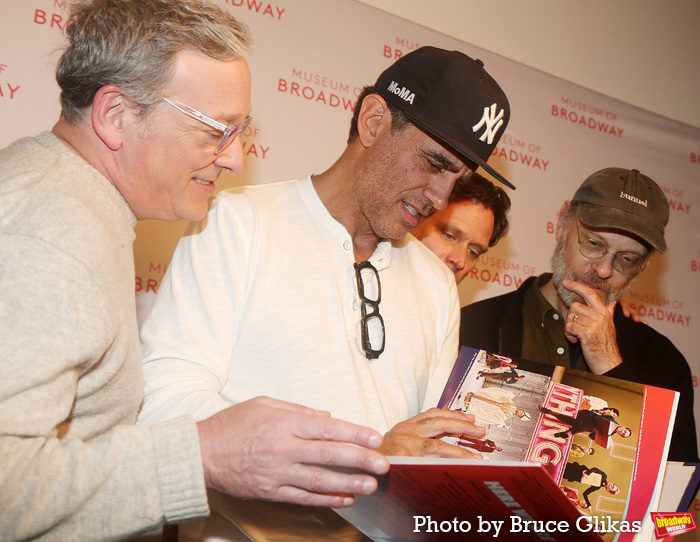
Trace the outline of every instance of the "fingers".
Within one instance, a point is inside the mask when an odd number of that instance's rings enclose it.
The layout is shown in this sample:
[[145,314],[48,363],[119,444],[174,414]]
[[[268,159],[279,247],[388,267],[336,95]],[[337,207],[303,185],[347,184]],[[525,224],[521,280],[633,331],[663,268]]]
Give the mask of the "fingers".
[[583,355],[592,373],[602,374],[620,365],[622,361],[617,344],[615,326],[613,317],[616,301],[605,305],[599,300],[597,306],[593,307],[578,303],[573,303],[568,311],[564,328],[566,339],[573,343],[580,342],[582,349]]
[[632,308],[632,306],[624,299],[620,299],[619,302],[625,317],[632,318],[632,320],[638,323],[643,323],[648,325],[648,321],[642,320],[642,319],[638,311]]
[[428,430],[427,438],[438,438],[444,436],[466,435],[472,437],[480,438],[484,436],[486,431],[483,427],[475,425],[472,421],[456,419],[448,417],[433,417],[424,424],[423,428]]
[[562,281],[562,286],[582,297],[587,306],[599,309],[606,307],[594,289],[579,282],[566,279]]
[[624,316],[628,318],[632,316],[632,313],[631,313],[629,304],[624,299],[620,299],[620,305],[623,312]]
[[599,311],[605,311],[606,316],[612,316],[614,309],[614,302],[611,308],[606,306],[598,296],[595,290],[584,284],[575,281],[567,280],[563,280],[562,285],[566,288],[582,297],[585,304],[577,302],[572,304],[566,317],[565,330],[566,339],[573,343],[580,341],[582,332],[584,327],[599,319]]
[[585,340],[588,327],[595,318],[583,313],[587,310],[591,310],[590,308],[579,303],[574,303],[567,314],[564,330],[566,339],[571,342],[574,343]]
[[[255,491],[247,495],[239,495],[274,501],[289,502],[309,506],[327,506],[339,508],[349,506],[354,503],[354,495],[368,495],[377,490],[377,481],[374,477],[355,473],[351,474],[336,472],[319,467],[297,464],[285,469],[284,472],[271,471],[267,472],[267,478],[257,480]],[[286,483],[279,485],[270,483],[280,475],[284,475]]]
[[[597,323],[602,322],[612,321],[612,319],[617,301],[613,301],[605,305],[599,299],[596,306],[586,305],[575,301],[571,306],[566,317],[566,324],[573,324],[584,327]],[[576,334],[576,328],[567,325],[566,330],[571,333]]]
[[329,441],[349,443],[368,448],[377,449],[381,445],[382,437],[379,433],[371,429],[341,420],[328,417],[322,417],[316,416],[304,415],[299,417],[295,426],[295,433],[297,437],[307,440],[314,440]]
[[[334,418],[326,411],[320,411],[304,406],[263,396],[251,400],[245,403],[261,405],[298,414],[298,416],[285,416],[278,419],[279,423],[287,425],[297,437],[307,440],[318,440],[350,443],[367,448],[376,449],[381,445],[382,437],[379,433],[369,428]],[[267,422],[272,423],[272,419],[268,417]]]
[[440,440],[444,436],[453,436],[464,435],[479,438],[485,436],[485,428],[474,425],[474,416],[457,411],[433,408],[399,424],[395,425],[384,437],[384,443],[380,449],[385,455],[414,456],[453,457],[474,458],[474,454]]
[[568,315],[567,313],[564,329],[565,336],[568,341],[573,343],[577,343],[579,339],[577,334],[581,331],[575,325],[583,325],[579,321],[581,317],[581,313],[573,312],[576,310],[574,306],[578,303],[574,303],[569,310]]
[[385,456],[378,451],[372,450],[358,446],[350,446],[344,442],[336,442],[328,440],[301,440],[294,442],[294,446],[288,453],[289,460],[299,464],[351,468],[359,469],[376,474],[385,474],[389,469],[389,463]]
[[351,506],[354,502],[354,496],[349,494],[314,493],[292,486],[286,486],[279,489],[276,501],[289,502],[309,506],[341,508]]
[[456,459],[472,459],[483,460],[483,456],[477,452],[468,450],[464,448],[450,444],[440,439],[425,439],[423,443],[423,451],[421,455],[427,457],[453,458]]
[[354,471],[350,472],[324,468],[320,466],[309,464],[295,464],[284,473],[288,478],[288,486],[295,487],[311,493],[345,497],[355,494],[367,495],[376,491],[378,483],[375,477]]
[[441,437],[447,435],[454,435],[465,434],[471,436],[480,437],[485,434],[484,428],[474,425],[474,417],[473,415],[454,410],[432,408],[410,419],[396,425],[392,430],[404,434],[410,434],[413,436],[421,438],[430,438]]
[[[260,498],[298,503],[331,506],[346,506],[352,503],[352,494],[367,494],[376,490],[377,481],[365,472],[384,474],[390,469],[388,459],[379,452],[365,446],[378,447],[382,444],[382,436],[370,429],[329,417],[307,408],[266,398],[257,398],[230,407],[197,424],[207,487],[215,488],[235,496]],[[367,471],[350,473],[339,471],[347,468]]]
[[414,418],[427,417],[431,417],[438,416],[444,418],[452,418],[461,420],[465,420],[469,422],[474,422],[475,418],[473,414],[465,413],[460,411],[454,410],[443,409],[434,407],[435,408],[431,408],[417,416]]
[[474,414],[465,413],[461,411],[437,408],[434,407],[427,410],[411,419],[411,420],[428,422],[429,421],[433,421],[437,418],[443,420],[449,419],[472,424],[475,420]]
[[410,434],[393,433],[389,432],[385,437],[384,443],[382,447],[382,451],[389,456],[426,457],[456,458],[469,459],[483,459],[483,456],[479,454],[448,443],[438,438],[426,438],[420,437]]
[[[382,474],[388,471],[389,463],[383,455],[375,450],[382,445],[382,435],[372,429],[324,415],[318,415],[314,410],[288,403],[275,401],[271,403],[265,398],[265,405],[273,405],[277,411],[280,403],[282,408],[291,412],[280,417],[274,410],[263,422],[270,427],[265,431],[272,435],[288,436],[286,440],[278,439],[270,453],[283,453],[289,462],[357,468],[377,474]],[[290,413],[296,410],[296,414]]]

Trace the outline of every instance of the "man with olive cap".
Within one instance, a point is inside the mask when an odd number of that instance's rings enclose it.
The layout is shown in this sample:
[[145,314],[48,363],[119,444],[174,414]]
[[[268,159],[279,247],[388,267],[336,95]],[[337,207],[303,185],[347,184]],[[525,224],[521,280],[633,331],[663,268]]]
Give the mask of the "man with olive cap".
[[551,261],[553,272],[527,279],[517,291],[472,304],[462,309],[460,344],[493,352],[510,357],[528,359],[671,389],[681,393],[669,455],[669,460],[698,461],[695,425],[693,413],[693,393],[691,371],[684,357],[667,338],[648,326],[624,317],[617,303],[643,270],[654,252],[666,251],[665,230],[669,217],[669,204],[662,190],[652,179],[636,170],[611,167],[594,173],[583,182],[570,201],[566,201],[559,212],[555,235],[557,244]]

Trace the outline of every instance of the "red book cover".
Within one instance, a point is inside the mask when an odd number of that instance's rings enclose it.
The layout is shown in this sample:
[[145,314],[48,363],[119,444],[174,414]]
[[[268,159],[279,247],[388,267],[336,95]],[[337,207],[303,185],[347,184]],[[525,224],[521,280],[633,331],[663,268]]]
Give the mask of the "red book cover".
[[356,503],[351,508],[335,510],[374,541],[405,540],[430,542],[496,539],[514,541],[600,541],[600,536],[594,532],[596,526],[580,515],[542,467],[532,463],[510,462],[483,462],[468,460],[392,457],[390,473],[381,477],[378,491],[372,496],[356,498]]
[[649,540],[650,513],[657,509],[678,397],[676,392],[568,369],[494,355],[480,350],[462,348],[437,407],[470,412],[487,431],[482,440],[466,436],[444,437],[446,441],[481,454],[485,459],[466,461],[424,458],[390,458],[392,466],[388,474],[379,478],[379,490],[372,496],[358,496],[352,508],[336,511],[374,541],[434,541],[502,539],[560,541],[596,540],[613,541]]

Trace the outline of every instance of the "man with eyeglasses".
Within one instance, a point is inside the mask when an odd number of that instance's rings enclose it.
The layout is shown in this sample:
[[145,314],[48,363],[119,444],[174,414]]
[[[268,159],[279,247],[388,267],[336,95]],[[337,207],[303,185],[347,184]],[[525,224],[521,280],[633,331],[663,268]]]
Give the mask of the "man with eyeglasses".
[[121,540],[157,527],[208,515],[207,487],[242,497],[347,507],[355,494],[372,493],[378,483],[370,474],[346,474],[325,467],[350,467],[376,473],[387,472],[388,460],[374,449],[382,442],[380,433],[301,406],[267,398],[252,398],[198,422],[188,415],[151,427],[135,425],[143,393],[143,375],[136,317],[133,255],[134,227],[141,218],[197,220],[205,216],[208,199],[222,170],[240,174],[244,166],[242,147],[237,137],[249,123],[250,73],[244,57],[250,49],[249,31],[227,11],[205,0],[98,0],[73,3],[65,30],[69,41],[57,68],[63,112],[51,131],[17,141],[0,152],[0,504],[0,540]]
[[618,302],[643,270],[654,252],[666,251],[665,230],[669,217],[669,204],[662,190],[652,179],[636,170],[612,167],[595,172],[584,181],[571,200],[564,203],[559,213],[555,235],[557,244],[552,257],[553,272],[530,278],[517,291],[469,305],[462,309],[460,344],[480,348],[507,356],[569,367],[631,381],[673,389],[680,392],[680,401],[669,454],[671,460],[698,461],[694,415],[691,371],[684,357],[668,339],[650,327],[624,316]]
[[[327,171],[295,180],[235,189],[219,194],[205,222],[192,226],[179,243],[142,330],[146,392],[140,423],[152,423],[183,413],[205,416],[260,393],[330,411],[334,416],[374,428],[385,436],[381,451],[391,455],[434,455],[472,457],[471,453],[435,438],[444,434],[484,435],[468,415],[452,411],[426,410],[435,405],[457,354],[459,301],[452,273],[408,232],[437,209],[445,209],[454,185],[481,165],[503,182],[508,182],[485,163],[510,120],[507,97],[480,62],[458,52],[424,46],[398,59],[358,96],[345,151]],[[429,389],[430,380],[440,383]]]

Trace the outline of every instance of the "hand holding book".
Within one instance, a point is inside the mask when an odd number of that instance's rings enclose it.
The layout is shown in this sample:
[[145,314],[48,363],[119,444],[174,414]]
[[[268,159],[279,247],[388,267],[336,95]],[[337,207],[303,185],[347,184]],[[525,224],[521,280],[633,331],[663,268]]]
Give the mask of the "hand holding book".
[[446,435],[458,436],[463,435],[480,438],[484,436],[485,429],[474,424],[475,419],[473,415],[453,410],[431,408],[431,409],[396,425],[384,437],[384,443],[379,450],[388,456],[412,456],[473,459],[482,458],[481,454],[456,446],[445,441],[440,438]]

